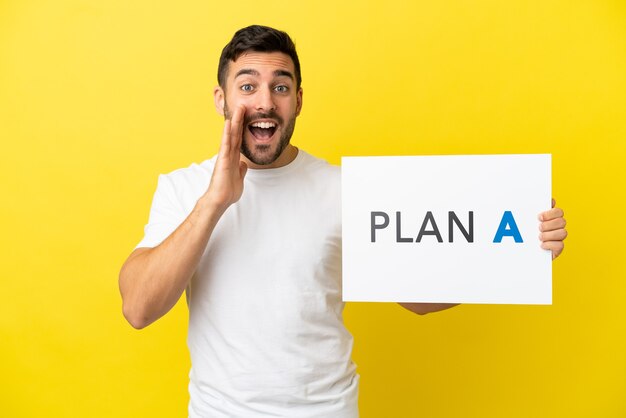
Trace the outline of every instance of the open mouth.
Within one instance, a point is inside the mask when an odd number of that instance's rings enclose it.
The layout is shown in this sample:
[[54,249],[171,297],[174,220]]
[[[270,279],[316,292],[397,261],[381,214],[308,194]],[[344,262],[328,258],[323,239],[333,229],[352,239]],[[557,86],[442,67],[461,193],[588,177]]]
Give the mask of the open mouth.
[[266,121],[262,122],[254,122],[248,125],[248,129],[255,138],[260,141],[267,141],[271,139],[275,132],[277,128],[277,124],[272,121]]

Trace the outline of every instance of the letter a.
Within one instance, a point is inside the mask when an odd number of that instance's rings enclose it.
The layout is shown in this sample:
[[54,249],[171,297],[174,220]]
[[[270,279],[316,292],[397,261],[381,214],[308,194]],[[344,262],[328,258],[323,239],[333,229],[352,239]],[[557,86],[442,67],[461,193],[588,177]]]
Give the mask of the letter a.
[[501,243],[503,236],[512,236],[516,243],[522,243],[523,241],[520,233],[513,216],[511,211],[505,211],[493,241],[495,243]]

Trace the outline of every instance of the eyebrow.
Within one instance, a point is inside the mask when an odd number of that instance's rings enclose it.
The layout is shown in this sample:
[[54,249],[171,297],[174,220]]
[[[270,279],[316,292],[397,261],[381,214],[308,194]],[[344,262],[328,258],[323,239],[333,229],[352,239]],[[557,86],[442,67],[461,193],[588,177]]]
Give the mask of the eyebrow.
[[[242,75],[246,75],[259,76],[260,74],[257,70],[244,68],[244,69],[239,70],[235,75],[235,79],[236,78]],[[286,70],[276,70],[272,73],[276,77],[284,76],[288,77],[292,80],[295,80],[295,78],[291,72]]]
[[284,76],[285,76],[291,79],[291,80],[295,80],[295,78],[292,73],[286,70],[275,70],[273,74],[274,74],[275,77]]

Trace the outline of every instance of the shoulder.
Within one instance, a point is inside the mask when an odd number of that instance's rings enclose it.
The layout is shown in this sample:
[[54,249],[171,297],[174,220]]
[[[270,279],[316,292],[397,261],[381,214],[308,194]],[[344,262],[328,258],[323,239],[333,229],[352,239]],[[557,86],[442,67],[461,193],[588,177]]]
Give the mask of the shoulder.
[[300,180],[298,187],[305,190],[307,194],[315,197],[318,207],[323,202],[327,202],[333,206],[338,205],[341,199],[341,170],[339,166],[332,165],[320,158],[311,155],[303,151],[299,151],[304,153],[303,157],[303,161],[300,168]]
[[188,167],[180,168],[164,174],[159,174],[158,184],[158,188],[166,189],[173,197],[185,206],[195,202],[207,189],[213,170],[215,162],[215,157],[199,163],[191,163]]
[[331,165],[327,161],[312,155],[304,151],[300,150],[303,155],[302,171],[312,175],[314,179],[327,183],[339,184],[341,180],[341,170],[339,166]]

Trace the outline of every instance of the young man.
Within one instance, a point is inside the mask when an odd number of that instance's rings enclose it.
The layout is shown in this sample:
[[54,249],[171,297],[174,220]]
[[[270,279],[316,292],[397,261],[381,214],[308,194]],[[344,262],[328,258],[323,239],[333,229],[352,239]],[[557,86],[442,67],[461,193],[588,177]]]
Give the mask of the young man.
[[[300,65],[293,42],[286,33],[268,27],[252,26],[239,30],[222,52],[218,70],[219,86],[213,91],[217,111],[226,118],[218,155],[207,161],[160,176],[144,237],[121,269],[120,280],[124,315],[135,328],[143,328],[168,312],[186,289],[189,312],[188,344],[191,356],[189,416],[194,417],[357,417],[358,376],[351,361],[352,337],[343,325],[341,291],[341,225],[340,170],[294,147],[290,141],[302,104]],[[542,245],[556,256],[562,251],[565,234],[562,210],[554,208],[542,215]],[[448,308],[449,304],[403,304],[406,308],[421,314]]]

